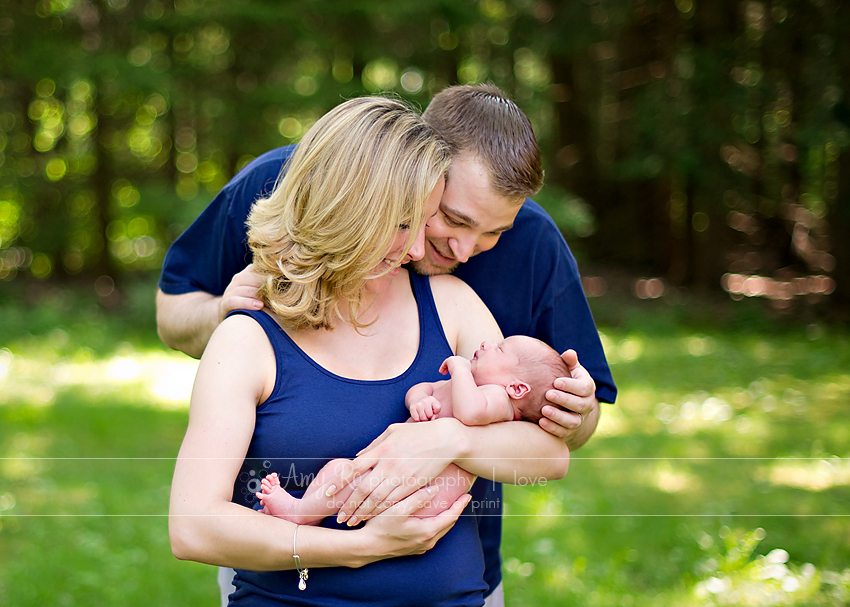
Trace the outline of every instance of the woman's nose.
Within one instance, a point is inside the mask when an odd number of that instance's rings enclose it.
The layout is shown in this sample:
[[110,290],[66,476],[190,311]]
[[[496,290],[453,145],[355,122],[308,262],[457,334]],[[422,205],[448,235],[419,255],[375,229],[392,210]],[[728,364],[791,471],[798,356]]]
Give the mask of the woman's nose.
[[414,261],[421,260],[424,256],[425,250],[425,246],[424,244],[425,240],[424,223],[423,226],[416,238],[408,253],[409,258]]

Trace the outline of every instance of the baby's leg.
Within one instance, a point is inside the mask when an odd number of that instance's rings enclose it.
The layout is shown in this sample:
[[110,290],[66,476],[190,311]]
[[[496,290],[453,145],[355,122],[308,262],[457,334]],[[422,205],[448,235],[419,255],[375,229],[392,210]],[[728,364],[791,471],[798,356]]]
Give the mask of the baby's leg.
[[276,472],[269,474],[262,481],[262,489],[256,495],[263,506],[263,512],[298,524],[317,525],[326,517],[336,514],[351,494],[356,486],[356,482],[344,488],[332,497],[327,497],[325,484],[351,462],[345,459],[337,459],[330,462],[324,466],[310,484],[301,499],[293,497],[281,486]]
[[468,492],[477,477],[453,464],[450,464],[441,474],[432,481],[430,485],[439,487],[437,494],[431,499],[427,505],[414,513],[415,517],[424,518],[434,516],[447,510],[459,497]]

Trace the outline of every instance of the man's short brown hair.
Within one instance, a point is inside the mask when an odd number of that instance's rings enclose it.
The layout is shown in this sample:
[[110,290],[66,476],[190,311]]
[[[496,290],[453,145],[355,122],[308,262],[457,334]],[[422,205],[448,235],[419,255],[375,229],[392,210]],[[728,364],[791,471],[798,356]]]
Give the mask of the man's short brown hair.
[[469,153],[479,160],[488,171],[492,188],[496,194],[516,199],[523,199],[537,193],[543,185],[543,172],[540,151],[529,119],[505,93],[491,83],[473,85],[460,85],[448,87],[436,95],[425,110],[423,117],[448,143],[453,158]]

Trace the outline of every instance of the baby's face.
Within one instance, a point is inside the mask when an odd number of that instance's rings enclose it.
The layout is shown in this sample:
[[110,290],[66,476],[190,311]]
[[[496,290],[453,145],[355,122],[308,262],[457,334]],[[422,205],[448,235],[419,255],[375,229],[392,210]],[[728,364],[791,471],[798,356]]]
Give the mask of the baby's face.
[[497,344],[486,341],[482,342],[481,346],[474,354],[471,360],[471,370],[477,385],[493,384],[500,385],[505,385],[511,381],[518,375],[521,351],[526,345],[522,336],[512,336]]

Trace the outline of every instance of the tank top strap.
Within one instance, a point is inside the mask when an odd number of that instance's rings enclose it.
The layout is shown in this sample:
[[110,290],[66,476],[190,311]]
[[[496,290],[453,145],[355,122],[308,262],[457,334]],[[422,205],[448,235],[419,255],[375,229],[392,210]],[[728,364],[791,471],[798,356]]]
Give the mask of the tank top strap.
[[285,332],[271,316],[263,310],[248,310],[240,309],[238,310],[233,310],[226,315],[228,316],[239,314],[248,316],[254,319],[263,329],[269,339],[273,349],[278,365],[282,358],[280,349],[291,342]]
[[452,354],[452,349],[445,334],[438,312],[431,287],[430,278],[410,271],[410,280],[417,303],[420,321],[420,350],[431,352],[448,350],[448,356]]

